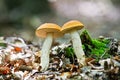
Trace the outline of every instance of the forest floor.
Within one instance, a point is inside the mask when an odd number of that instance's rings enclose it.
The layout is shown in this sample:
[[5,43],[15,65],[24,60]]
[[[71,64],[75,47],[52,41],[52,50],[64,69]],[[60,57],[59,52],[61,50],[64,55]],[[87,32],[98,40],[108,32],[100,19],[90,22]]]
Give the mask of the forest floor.
[[85,29],[80,35],[80,37],[82,41],[82,46],[85,53],[85,58],[86,66],[80,65],[79,65],[75,54],[74,53],[73,45],[72,44],[70,40],[70,42],[66,44],[67,43],[62,44],[58,43],[54,43],[50,51],[50,60],[48,69],[45,71],[41,71],[40,61],[41,55],[40,57],[41,51],[40,53],[41,47],[41,46],[33,44],[31,41],[27,41],[20,37],[10,36],[12,37],[0,37],[0,80],[120,80],[120,41],[114,38],[109,37],[105,37],[101,36],[99,38],[93,39]]

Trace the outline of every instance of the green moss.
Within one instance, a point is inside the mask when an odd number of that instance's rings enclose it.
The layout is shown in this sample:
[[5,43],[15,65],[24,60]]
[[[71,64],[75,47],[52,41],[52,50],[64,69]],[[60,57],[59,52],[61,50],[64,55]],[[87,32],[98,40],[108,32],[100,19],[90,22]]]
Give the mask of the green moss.
[[108,55],[107,50],[109,50],[109,49],[108,45],[110,41],[106,39],[101,40],[97,39],[95,39],[91,38],[87,30],[84,30],[80,35],[82,42],[82,43],[84,47],[85,48],[83,48],[87,57],[92,57],[97,59],[101,58],[105,58],[109,57],[109,53]]
[[107,47],[105,43],[101,42],[100,41],[96,39],[92,39],[92,46],[93,44],[95,48],[101,48],[99,47],[106,48]]
[[7,44],[5,43],[0,43],[0,46],[3,47],[7,47]]
[[80,35],[81,40],[83,44],[92,44],[92,39],[89,34],[87,30],[84,30]]
[[64,49],[65,55],[65,56],[69,58],[72,57],[73,57],[74,53],[73,47],[68,47]]

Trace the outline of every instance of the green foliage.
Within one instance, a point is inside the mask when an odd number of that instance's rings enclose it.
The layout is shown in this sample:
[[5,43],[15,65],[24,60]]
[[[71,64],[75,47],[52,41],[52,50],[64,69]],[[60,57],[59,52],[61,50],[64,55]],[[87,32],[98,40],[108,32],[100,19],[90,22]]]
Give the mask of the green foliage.
[[82,43],[84,47],[85,48],[83,48],[87,57],[92,57],[96,59],[97,60],[99,60],[101,58],[106,58],[110,56],[108,53],[109,47],[106,45],[108,45],[110,41],[106,39],[101,40],[97,39],[92,39],[89,34],[87,30],[84,30],[81,34],[80,36],[82,41]]
[[100,47],[105,48],[107,47],[105,43],[101,42],[100,41],[96,39],[92,39],[92,44],[93,44],[95,48],[102,48]]
[[65,56],[69,58],[72,57],[73,57],[74,53],[73,47],[68,47],[64,49],[65,53]]
[[7,45],[3,39],[4,38],[0,37],[0,47],[7,47]]
[[0,43],[0,47],[7,47],[7,44],[5,43]]
[[80,37],[82,41],[83,44],[92,44],[92,39],[89,34],[87,30],[84,30],[80,35]]

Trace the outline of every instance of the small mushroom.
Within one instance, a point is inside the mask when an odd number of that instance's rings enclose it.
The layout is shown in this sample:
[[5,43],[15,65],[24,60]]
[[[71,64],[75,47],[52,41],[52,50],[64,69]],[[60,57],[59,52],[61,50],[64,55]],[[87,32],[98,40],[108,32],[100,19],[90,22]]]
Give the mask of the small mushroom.
[[85,62],[85,54],[82,48],[82,45],[81,40],[79,34],[77,30],[79,30],[83,28],[84,26],[82,23],[76,20],[71,20],[73,21],[70,21],[64,24],[62,27],[61,31],[65,34],[66,33],[70,33],[72,41],[75,54],[79,63],[79,64],[86,65]]
[[42,47],[41,54],[41,59],[40,57],[41,64],[40,64],[42,68],[41,71],[43,71],[47,70],[47,69],[49,65],[49,56],[50,50],[53,40],[53,38],[56,38],[61,36],[62,34],[60,32],[60,28],[61,30],[60,26],[57,25],[52,23],[45,23],[43,24],[39,27],[37,28],[36,33],[37,36],[43,38],[45,38],[45,40]]

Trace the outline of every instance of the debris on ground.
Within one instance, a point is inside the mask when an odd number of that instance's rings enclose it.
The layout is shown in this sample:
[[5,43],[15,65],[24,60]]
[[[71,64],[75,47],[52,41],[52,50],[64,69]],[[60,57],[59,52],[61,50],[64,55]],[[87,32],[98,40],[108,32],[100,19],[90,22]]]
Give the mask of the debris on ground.
[[80,35],[82,42],[82,46],[85,53],[86,59],[86,66],[79,65],[76,57],[74,53],[74,50],[71,42],[69,42],[69,44],[64,43],[62,44],[53,45],[51,49],[50,56],[49,68],[45,71],[43,72],[39,70],[41,69],[40,62],[41,50],[39,45],[36,45],[31,42],[30,43],[19,37],[0,37],[0,80],[48,80],[46,79],[53,80],[64,80],[68,79],[73,80],[114,80],[120,80],[120,41],[114,38],[109,37],[105,37],[101,36],[100,37],[96,39],[92,39],[87,30],[84,30]]

